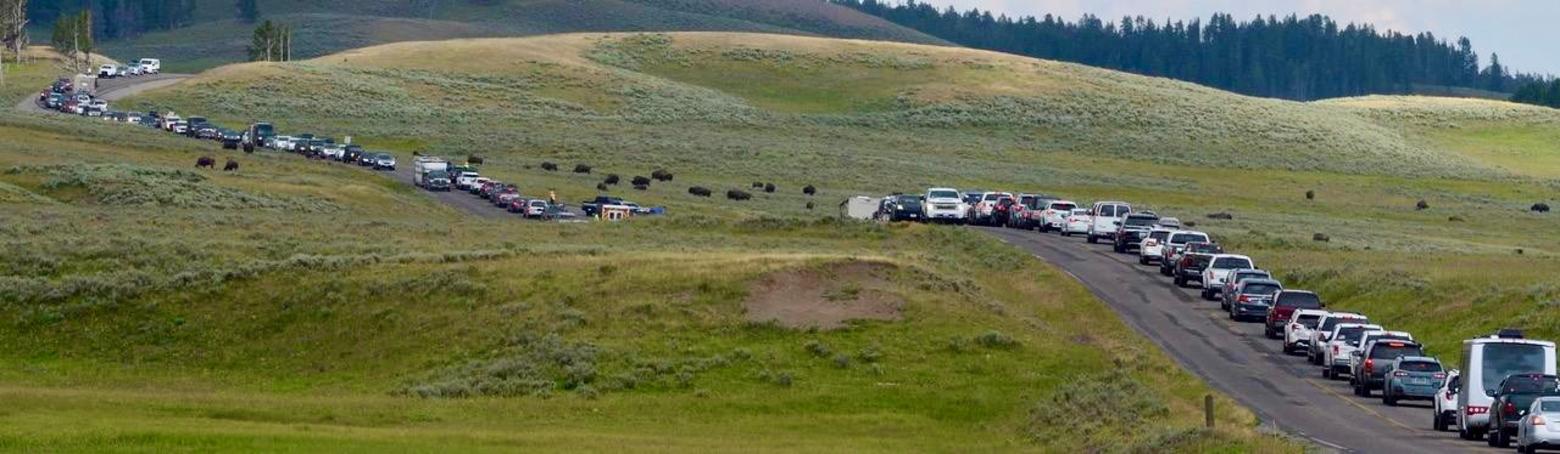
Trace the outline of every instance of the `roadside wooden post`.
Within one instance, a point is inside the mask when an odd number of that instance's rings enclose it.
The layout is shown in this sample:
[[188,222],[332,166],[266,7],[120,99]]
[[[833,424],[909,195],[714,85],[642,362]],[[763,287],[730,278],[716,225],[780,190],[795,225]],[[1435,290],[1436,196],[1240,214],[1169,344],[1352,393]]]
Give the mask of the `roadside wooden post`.
[[1205,421],[1205,427],[1209,429],[1213,429],[1215,425],[1214,414],[1214,398],[1211,394],[1207,394],[1204,399]]

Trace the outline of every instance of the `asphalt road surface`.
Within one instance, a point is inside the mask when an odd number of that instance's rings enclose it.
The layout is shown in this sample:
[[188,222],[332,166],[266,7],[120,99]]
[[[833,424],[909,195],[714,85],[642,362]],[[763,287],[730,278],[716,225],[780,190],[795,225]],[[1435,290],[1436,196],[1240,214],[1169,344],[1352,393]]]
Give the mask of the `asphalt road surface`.
[[[97,92],[98,97],[110,102],[116,101],[145,91],[172,85],[190,77],[188,74],[179,74],[161,73],[151,75],[100,80]],[[47,113],[54,112],[37,105],[35,95],[20,101],[15,108],[19,110],[40,113]],[[47,87],[38,87],[42,89]]]
[[1278,341],[1266,339],[1260,322],[1231,322],[1216,302],[1201,300],[1198,289],[1177,289],[1170,279],[1159,274],[1157,266],[1140,266],[1135,255],[1113,253],[1109,244],[1088,245],[1082,238],[1000,228],[977,228],[1067,271],[1117,312],[1128,325],[1153,340],[1184,367],[1255,412],[1265,425],[1301,437],[1327,448],[1348,452],[1409,453],[1495,451],[1481,442],[1463,441],[1453,432],[1434,432],[1431,427],[1433,411],[1430,402],[1402,402],[1397,408],[1382,405],[1378,390],[1373,398],[1354,396],[1347,382],[1322,379],[1319,366],[1310,365],[1303,356],[1284,355]]

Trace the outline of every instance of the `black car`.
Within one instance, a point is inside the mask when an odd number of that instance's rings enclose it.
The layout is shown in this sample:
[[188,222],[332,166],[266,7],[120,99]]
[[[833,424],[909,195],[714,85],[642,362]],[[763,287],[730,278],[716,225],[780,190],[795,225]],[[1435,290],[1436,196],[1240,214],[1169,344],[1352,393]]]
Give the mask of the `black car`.
[[345,145],[340,161],[350,163],[359,162],[362,157],[365,153],[365,150],[359,145],[353,144]]
[[200,131],[209,128],[214,130],[215,129],[206,118],[197,116],[195,117],[190,117],[186,119],[187,126],[185,134],[190,137],[199,137]]
[[1116,234],[1114,236],[1114,251],[1118,253],[1125,253],[1140,247],[1142,241],[1159,221],[1160,217],[1151,213],[1131,213],[1123,220],[1118,222]]
[[924,220],[924,214],[922,204],[922,197],[915,195],[899,195],[890,197],[885,203],[886,215],[887,219],[894,222],[905,221],[920,221]]
[[230,130],[223,130],[220,135],[220,139],[223,149],[238,149],[241,143],[242,136],[239,132]]
[[361,153],[361,151],[355,161],[358,165],[366,167],[373,167],[375,160],[375,155],[372,153]]
[[1517,424],[1537,398],[1549,396],[1560,396],[1560,376],[1534,373],[1532,374],[1517,374],[1508,376],[1500,383],[1494,402],[1490,407],[1488,444],[1493,447],[1508,447],[1517,429]]

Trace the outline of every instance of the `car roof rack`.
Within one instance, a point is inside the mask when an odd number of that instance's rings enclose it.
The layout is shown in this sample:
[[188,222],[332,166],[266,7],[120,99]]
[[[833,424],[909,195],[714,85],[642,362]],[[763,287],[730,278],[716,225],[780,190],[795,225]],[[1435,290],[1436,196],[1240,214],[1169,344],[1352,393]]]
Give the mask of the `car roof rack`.
[[1514,328],[1505,328],[1498,330],[1494,337],[1501,339],[1524,339],[1525,337],[1522,330]]

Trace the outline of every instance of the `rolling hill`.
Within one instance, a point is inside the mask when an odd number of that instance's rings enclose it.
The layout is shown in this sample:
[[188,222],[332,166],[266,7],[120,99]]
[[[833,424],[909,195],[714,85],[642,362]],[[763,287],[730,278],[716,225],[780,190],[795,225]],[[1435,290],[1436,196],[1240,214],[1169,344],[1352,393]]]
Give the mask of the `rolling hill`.
[[[259,5],[266,19],[295,26],[296,55],[306,58],[383,43],[459,38],[521,36],[575,32],[656,31],[742,31],[943,44],[941,40],[851,9],[815,0],[508,0],[492,2],[389,2],[373,0],[330,1],[262,0]],[[178,56],[171,59],[170,70],[191,71],[244,60],[252,26],[233,19],[231,0],[202,0],[197,2],[197,22],[191,26],[107,43],[103,46],[110,55],[125,58],[148,55]]]

